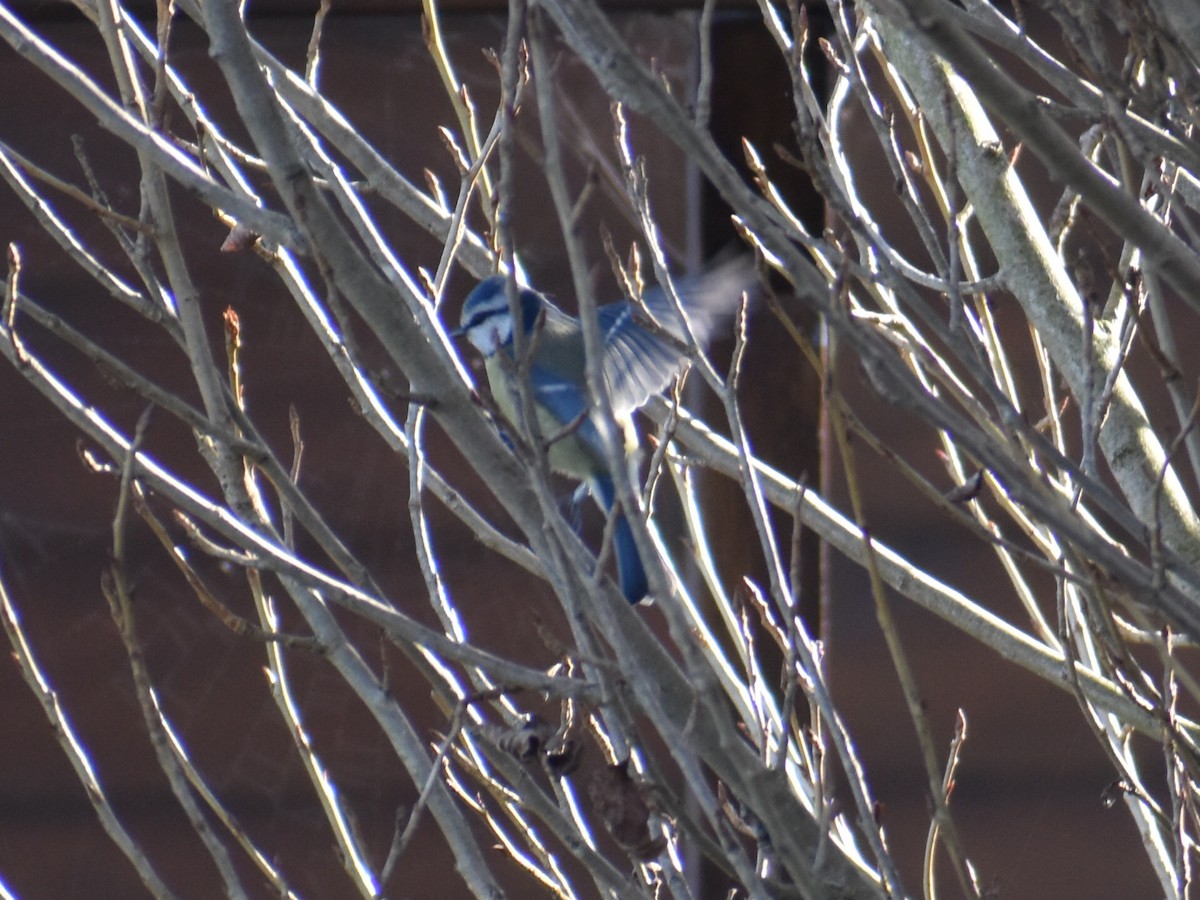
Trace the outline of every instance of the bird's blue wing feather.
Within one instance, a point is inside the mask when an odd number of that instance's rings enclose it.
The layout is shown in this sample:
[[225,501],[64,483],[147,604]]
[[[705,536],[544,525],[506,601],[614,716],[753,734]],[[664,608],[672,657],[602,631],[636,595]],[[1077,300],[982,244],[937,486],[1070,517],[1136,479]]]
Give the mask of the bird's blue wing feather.
[[[677,370],[682,354],[675,341],[684,341],[687,334],[677,308],[663,289],[655,285],[643,293],[643,304],[668,336],[657,333],[638,320],[638,309],[628,301],[598,307],[597,316],[604,339],[604,370],[614,409],[620,415],[643,405],[648,397],[663,390]],[[675,279],[673,283],[693,335],[701,346],[732,316],[744,291],[752,285],[754,278],[753,260],[740,256],[699,276]]]
[[[702,347],[726,323],[735,311],[744,291],[751,290],[755,281],[754,259],[746,256],[739,256],[718,265],[699,275],[671,279],[693,334]],[[665,330],[680,340],[684,339],[686,333],[676,308],[665,290],[658,285],[645,289],[642,299],[647,309]]]
[[[530,371],[530,379],[535,402],[547,411],[564,427],[580,417],[585,410],[590,408],[590,400],[585,385],[568,381],[535,364]],[[597,459],[602,459],[604,452],[598,431],[590,418],[583,418],[573,435],[590,450]],[[554,435],[543,435],[548,438]]]
[[604,339],[602,366],[614,412],[619,415],[624,415],[643,405],[650,396],[663,390],[677,370],[681,355],[677,347],[636,320],[636,306],[627,302],[604,305],[597,309],[597,319]]

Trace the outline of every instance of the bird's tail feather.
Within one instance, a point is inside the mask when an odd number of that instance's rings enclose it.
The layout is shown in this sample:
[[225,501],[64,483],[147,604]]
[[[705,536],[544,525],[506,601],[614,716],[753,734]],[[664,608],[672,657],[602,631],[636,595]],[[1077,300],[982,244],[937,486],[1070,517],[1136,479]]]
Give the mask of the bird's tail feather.
[[633,536],[631,525],[622,513],[616,520],[614,532],[614,546],[616,553],[620,584],[623,594],[632,605],[640,602],[648,593],[648,580]]
[[[618,513],[614,526],[613,543],[622,593],[631,604],[639,603],[648,593],[648,579],[629,522],[623,513]],[[594,478],[592,489],[599,504],[607,512],[611,512],[615,503],[615,487],[610,477]]]

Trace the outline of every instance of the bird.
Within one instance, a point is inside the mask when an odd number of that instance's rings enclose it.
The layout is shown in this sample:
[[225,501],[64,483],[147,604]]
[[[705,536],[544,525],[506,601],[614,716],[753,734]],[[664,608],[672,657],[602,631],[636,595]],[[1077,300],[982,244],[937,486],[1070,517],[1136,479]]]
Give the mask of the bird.
[[[528,339],[523,345],[532,355],[528,367],[533,404],[543,437],[555,438],[546,451],[551,470],[582,482],[607,516],[616,504],[616,488],[597,424],[598,415],[587,386],[583,332],[579,320],[560,309],[545,295],[529,287],[517,287],[520,327]],[[598,305],[596,315],[602,345],[600,367],[616,422],[625,437],[625,451],[631,467],[636,441],[630,414],[666,388],[682,366],[688,346],[684,324],[674,303],[660,286],[643,291],[642,303],[659,327],[655,327],[636,303],[626,300]],[[482,280],[467,295],[454,336],[466,338],[483,356],[490,390],[501,414],[512,423],[520,421],[515,372],[514,321],[507,294],[508,275],[496,274]],[[679,279],[673,283],[692,335],[701,347],[733,313],[753,277],[753,262],[739,256],[695,277]],[[625,513],[617,510],[613,538],[620,587],[626,599],[633,605],[645,599],[649,589],[646,572]]]

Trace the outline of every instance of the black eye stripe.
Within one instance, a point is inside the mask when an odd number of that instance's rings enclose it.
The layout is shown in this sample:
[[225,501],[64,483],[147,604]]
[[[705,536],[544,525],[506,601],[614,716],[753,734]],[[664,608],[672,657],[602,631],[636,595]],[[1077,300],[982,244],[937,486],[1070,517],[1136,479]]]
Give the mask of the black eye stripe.
[[488,307],[482,308],[475,312],[461,327],[464,330],[473,328],[492,318],[508,313],[507,303],[504,307]]

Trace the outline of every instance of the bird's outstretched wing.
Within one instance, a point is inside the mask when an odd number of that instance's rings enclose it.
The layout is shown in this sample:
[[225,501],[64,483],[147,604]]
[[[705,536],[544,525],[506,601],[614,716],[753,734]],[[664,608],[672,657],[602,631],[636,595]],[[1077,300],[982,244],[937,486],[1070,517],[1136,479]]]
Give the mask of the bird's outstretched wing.
[[[677,370],[682,354],[679,343],[686,341],[686,332],[677,309],[663,288],[656,286],[646,290],[642,299],[646,308],[669,337],[651,331],[634,305],[627,302],[604,305],[597,310],[598,321],[604,338],[604,372],[615,412],[620,416],[639,407],[651,396],[663,390]],[[738,257],[699,276],[676,279],[674,284],[693,336],[702,347],[733,314],[744,291],[750,287],[755,277],[753,261],[747,257]]]
[[602,366],[614,413],[621,417],[644,404],[649,397],[663,390],[677,370],[681,356],[680,350],[666,338],[649,330],[636,319],[637,309],[632,303],[622,302],[603,306],[597,309],[597,320],[604,338]]
[[[757,278],[753,258],[741,255],[717,265],[700,275],[672,279],[675,289],[686,315],[692,333],[700,345],[704,346],[720,328],[724,327],[736,310],[744,291],[751,290]],[[666,331],[679,340],[685,340],[686,333],[675,306],[663,288],[657,285],[644,290],[643,302],[650,313]]]

